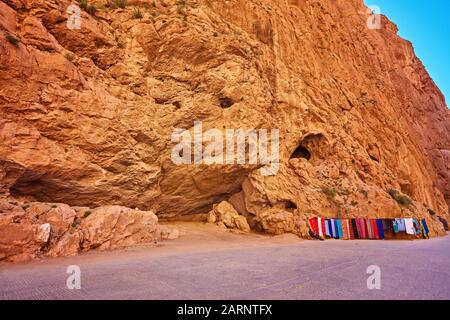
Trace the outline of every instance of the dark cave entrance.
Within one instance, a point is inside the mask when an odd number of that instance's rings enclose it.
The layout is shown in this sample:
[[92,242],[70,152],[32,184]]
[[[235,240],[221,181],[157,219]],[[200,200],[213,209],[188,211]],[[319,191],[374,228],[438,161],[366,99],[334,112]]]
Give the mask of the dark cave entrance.
[[229,108],[234,104],[234,102],[231,98],[225,97],[221,97],[223,98],[219,98],[219,101],[220,107],[224,109]]
[[298,144],[295,150],[291,153],[290,159],[305,159],[313,162],[319,159],[326,159],[329,151],[327,145],[328,145],[327,140],[323,134],[319,133],[310,133],[302,138]]
[[311,158],[311,152],[305,147],[301,145],[295,149],[290,158],[291,159],[296,159],[303,158],[307,160],[310,160]]

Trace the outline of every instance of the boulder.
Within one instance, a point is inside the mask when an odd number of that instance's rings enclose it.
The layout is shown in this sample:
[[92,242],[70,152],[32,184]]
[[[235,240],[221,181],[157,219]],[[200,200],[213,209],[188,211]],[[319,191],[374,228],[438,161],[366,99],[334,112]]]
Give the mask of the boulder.
[[82,231],[76,230],[78,231],[70,231],[63,235],[59,241],[49,250],[47,256],[55,257],[68,256],[72,256],[76,255],[80,253],[83,239],[83,235]]
[[92,213],[81,222],[80,228],[83,233],[82,249],[86,251],[97,248],[102,249],[110,249],[130,246],[143,243],[152,243],[159,240],[159,228],[157,216],[151,211],[141,211],[119,206],[104,206],[92,210]]
[[38,214],[38,220],[41,222],[47,223],[52,225],[52,231],[58,237],[65,233],[70,227],[73,223],[76,216],[76,212],[69,206],[65,204],[51,204],[49,209],[43,212]]
[[227,228],[232,229],[237,229],[244,232],[250,232],[250,227],[245,217],[239,214],[234,208],[231,204],[226,201],[223,201],[213,206],[213,210],[209,212],[207,221],[210,223],[224,224]]
[[142,211],[119,206],[103,206],[92,210],[87,207],[79,208],[73,208],[64,204],[35,203],[20,204],[16,201],[0,199],[0,261],[21,261],[48,256],[53,257],[77,255],[81,252],[97,249],[103,250],[119,248],[148,243],[152,244],[156,241],[175,239],[180,235],[177,229],[166,227],[160,230],[157,216],[151,211]]

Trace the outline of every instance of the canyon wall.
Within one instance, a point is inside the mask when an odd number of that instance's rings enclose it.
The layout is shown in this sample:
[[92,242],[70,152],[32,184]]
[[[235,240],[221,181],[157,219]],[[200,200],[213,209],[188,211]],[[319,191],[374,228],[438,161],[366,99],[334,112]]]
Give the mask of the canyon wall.
[[[290,232],[307,237],[307,219],[314,215],[329,217],[410,217],[427,218],[432,235],[444,235],[444,229],[437,216],[449,219],[450,189],[450,115],[443,96],[414,52],[412,44],[397,35],[397,27],[383,16],[380,29],[368,29],[370,13],[361,0],[192,0],[130,1],[122,8],[114,1],[89,1],[98,9],[81,11],[80,30],[67,27],[69,0],[8,0],[0,2],[0,192],[4,198],[26,204],[30,202],[64,203],[73,206],[117,205],[154,211],[161,219],[209,213],[214,204],[227,200],[247,220],[253,229],[275,234]],[[175,128],[193,131],[194,121],[201,121],[204,129],[280,129],[280,168],[275,176],[262,176],[258,164],[237,165],[205,164],[175,165],[171,159],[171,151],[176,144],[171,138]]]

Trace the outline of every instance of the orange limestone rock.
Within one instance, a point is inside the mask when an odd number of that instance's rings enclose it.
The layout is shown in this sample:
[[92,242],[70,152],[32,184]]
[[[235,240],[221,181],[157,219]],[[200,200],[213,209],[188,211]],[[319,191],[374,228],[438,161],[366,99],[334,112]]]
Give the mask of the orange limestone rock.
[[[7,203],[0,212],[0,258],[15,255],[35,255],[39,252],[57,255],[98,247],[106,248],[152,238],[138,225],[105,231],[96,237],[89,231],[117,219],[136,219],[145,225],[151,220],[149,232],[154,235],[157,221],[143,212],[154,212],[161,218],[174,218],[184,215],[208,214],[215,204],[227,201],[251,228],[274,234],[290,232],[307,237],[307,219],[313,215],[328,217],[414,217],[427,219],[432,236],[445,234],[438,216],[449,221],[450,187],[450,112],[442,95],[415,54],[411,43],[400,38],[395,25],[382,16],[380,29],[368,28],[369,13],[362,0],[232,0],[228,1],[186,0],[182,6],[177,0],[151,1],[128,1],[126,8],[117,8],[108,1],[87,1],[98,10],[80,10],[79,28],[67,26],[74,13],[67,8],[73,3],[65,0],[5,0],[0,3],[0,192]],[[262,176],[259,164],[175,164],[170,157],[175,144],[171,137],[177,128],[193,131],[195,121],[201,121],[204,132],[210,129],[278,129],[280,134],[279,151],[279,169],[276,175]],[[99,207],[78,228],[68,233],[75,218],[75,207]],[[8,204],[11,199],[33,204],[26,210]],[[128,210],[108,205],[140,208],[135,218],[130,218]],[[66,203],[53,209],[42,209],[45,203]],[[138,7],[143,17],[133,14]],[[28,210],[36,210],[37,219]],[[46,243],[59,239],[49,247]]]

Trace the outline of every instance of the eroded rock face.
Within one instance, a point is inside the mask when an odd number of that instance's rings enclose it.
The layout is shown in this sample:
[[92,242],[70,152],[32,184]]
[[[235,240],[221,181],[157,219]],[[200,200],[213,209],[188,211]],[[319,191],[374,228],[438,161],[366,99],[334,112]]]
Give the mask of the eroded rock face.
[[84,212],[78,216],[75,209],[63,204],[31,203],[20,203],[11,199],[0,199],[0,261],[23,261],[36,258],[45,257],[69,256],[96,249],[101,250],[120,248],[141,244],[152,244],[164,239],[173,239],[177,237],[177,230],[167,227],[161,232],[156,215],[150,211],[135,210],[119,206],[105,206],[93,209],[77,210]]
[[[72,207],[98,207],[112,204],[155,211],[161,217],[208,213],[214,205],[228,199],[253,228],[276,234],[284,232],[305,233],[307,218],[312,215],[331,217],[390,217],[411,216],[429,219],[432,235],[443,234],[442,227],[428,214],[430,209],[449,220],[450,188],[450,116],[443,97],[414,53],[412,45],[398,36],[396,26],[383,17],[381,30],[369,30],[367,26],[368,12],[362,0],[252,0],[217,1],[187,0],[182,8],[177,1],[130,1],[125,9],[106,8],[103,1],[90,1],[99,7],[95,15],[81,13],[81,30],[67,28],[67,8],[70,2],[64,0],[0,1],[0,193],[34,201],[66,203]],[[195,120],[202,121],[203,129],[279,128],[280,132],[280,168],[277,176],[263,177],[254,165],[175,165],[170,158],[173,143],[170,138],[175,128],[192,129]],[[49,211],[41,218],[74,249],[82,240],[81,234],[64,237],[62,233],[76,218],[68,206]],[[4,222],[14,228],[15,240],[34,252],[35,225],[24,228]],[[405,204],[389,195],[391,188],[412,201]],[[133,7],[141,8],[143,19],[133,19]],[[21,40],[15,45],[5,38],[7,34]],[[112,234],[113,239],[121,239],[121,234]],[[107,242],[94,244],[108,246]]]

